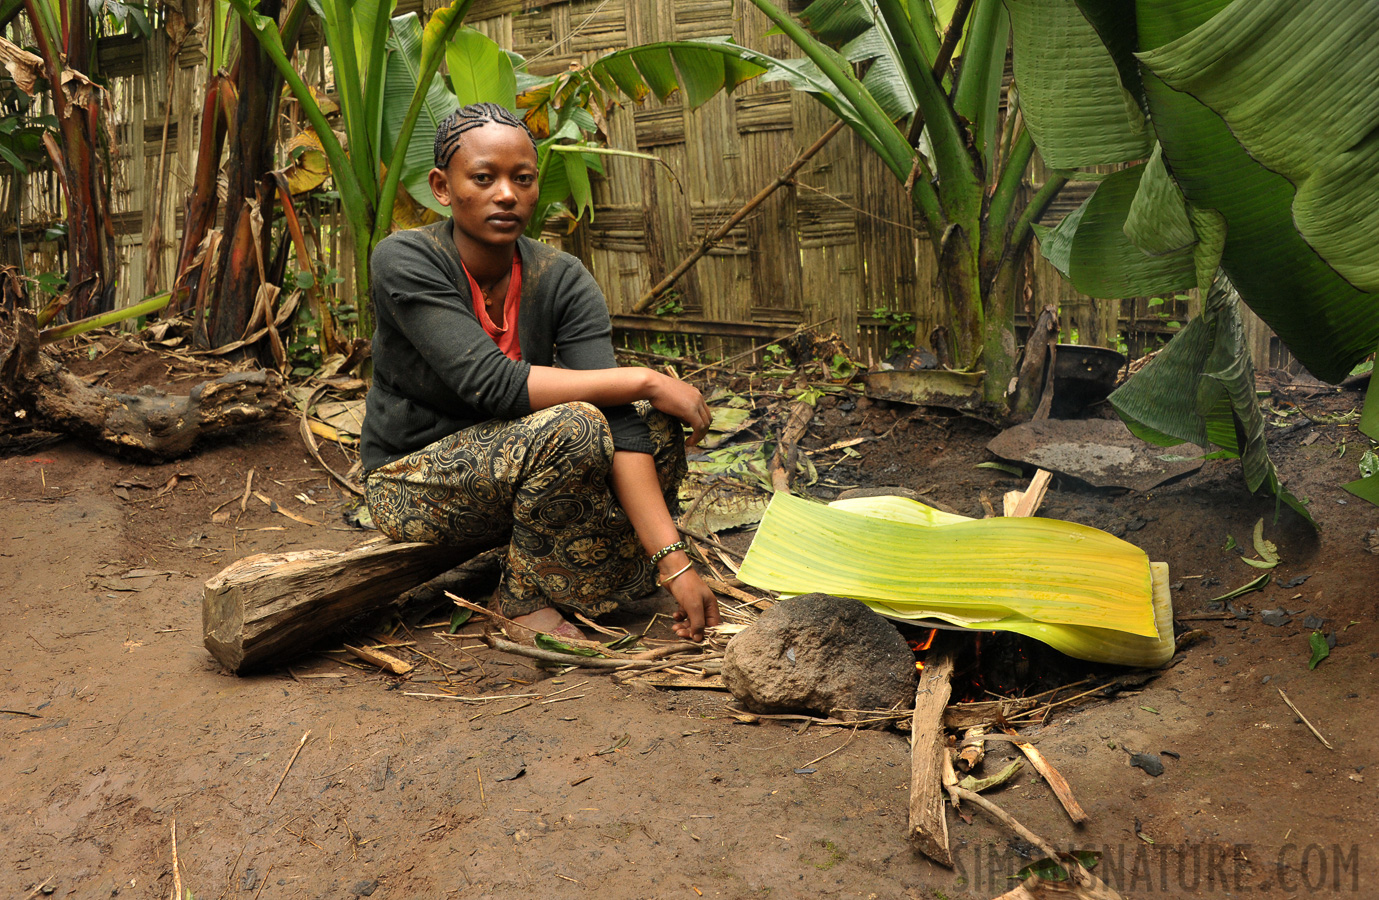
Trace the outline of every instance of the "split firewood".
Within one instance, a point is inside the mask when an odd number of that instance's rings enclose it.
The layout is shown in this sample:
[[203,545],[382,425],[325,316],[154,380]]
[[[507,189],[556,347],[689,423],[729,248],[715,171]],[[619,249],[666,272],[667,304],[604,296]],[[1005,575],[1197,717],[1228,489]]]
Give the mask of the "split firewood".
[[954,656],[951,650],[936,644],[930,647],[917,691],[911,738],[912,763],[909,820],[909,830],[921,852],[945,867],[953,867],[942,795],[943,766],[948,752],[945,743],[943,721],[944,711],[951,693]]
[[71,435],[103,452],[156,462],[185,455],[199,438],[266,420],[280,407],[279,376],[264,371],[232,373],[194,387],[188,395],[169,395],[147,389],[131,395],[86,383],[41,348],[35,315],[29,310],[0,311],[0,404],[38,428]]
[[341,552],[320,550],[254,555],[235,562],[206,582],[203,597],[203,632],[205,646],[223,666],[235,673],[284,663],[331,637],[337,628],[356,615],[377,611],[395,602],[401,593],[454,565],[456,553],[453,548],[421,543],[382,543]]
[[795,469],[798,457],[798,442],[803,436],[815,413],[814,405],[798,400],[791,404],[786,422],[783,428],[780,439],[772,456],[769,467],[773,490],[789,493],[789,483]]
[[958,746],[956,765],[965,772],[970,772],[980,765],[984,757],[984,741],[988,728],[984,725],[976,725],[966,730],[963,737]]
[[1044,500],[1052,476],[1050,472],[1040,469],[1036,473],[1028,489],[1024,492],[1016,491],[1007,492],[1003,497],[1004,515],[1008,517],[1029,517],[1034,515]]

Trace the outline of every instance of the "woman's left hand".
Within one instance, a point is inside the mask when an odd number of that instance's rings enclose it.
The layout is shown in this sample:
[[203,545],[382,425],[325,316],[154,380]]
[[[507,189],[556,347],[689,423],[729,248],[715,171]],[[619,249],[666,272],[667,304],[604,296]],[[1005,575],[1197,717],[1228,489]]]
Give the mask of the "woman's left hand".
[[673,579],[666,587],[676,599],[679,609],[674,615],[673,629],[679,637],[697,642],[703,641],[705,627],[721,624],[716,597],[692,569]]

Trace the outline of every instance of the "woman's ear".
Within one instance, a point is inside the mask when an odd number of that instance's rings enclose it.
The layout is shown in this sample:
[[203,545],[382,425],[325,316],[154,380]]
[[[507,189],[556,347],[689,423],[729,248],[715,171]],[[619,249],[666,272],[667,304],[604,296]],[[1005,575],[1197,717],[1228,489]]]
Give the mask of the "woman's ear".
[[450,206],[450,193],[447,173],[439,168],[432,168],[428,174],[428,183],[437,202],[444,206]]

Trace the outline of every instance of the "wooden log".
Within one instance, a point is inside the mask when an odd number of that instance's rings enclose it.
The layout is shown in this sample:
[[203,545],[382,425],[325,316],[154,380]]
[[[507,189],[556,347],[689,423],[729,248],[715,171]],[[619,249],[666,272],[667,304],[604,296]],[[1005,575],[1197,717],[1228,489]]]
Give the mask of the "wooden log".
[[401,593],[453,566],[458,552],[453,548],[423,543],[379,543],[347,551],[314,550],[249,556],[232,564],[206,582],[203,597],[203,633],[205,646],[223,666],[235,673],[285,663],[319,643],[352,617],[374,611],[395,602]]
[[954,864],[949,843],[943,799],[943,768],[947,753],[944,736],[943,717],[951,691],[954,657],[950,649],[931,645],[920,680],[912,722],[912,766],[909,817],[910,833],[921,852],[941,865],[951,868]]

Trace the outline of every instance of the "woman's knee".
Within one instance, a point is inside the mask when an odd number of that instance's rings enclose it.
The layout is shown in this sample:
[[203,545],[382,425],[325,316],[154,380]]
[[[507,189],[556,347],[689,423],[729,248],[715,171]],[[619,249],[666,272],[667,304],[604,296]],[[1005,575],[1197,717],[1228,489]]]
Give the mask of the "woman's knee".
[[610,466],[614,450],[612,433],[607,418],[599,408],[587,402],[577,401],[550,407],[543,411],[545,420],[541,429],[560,444],[561,454],[600,461]]

